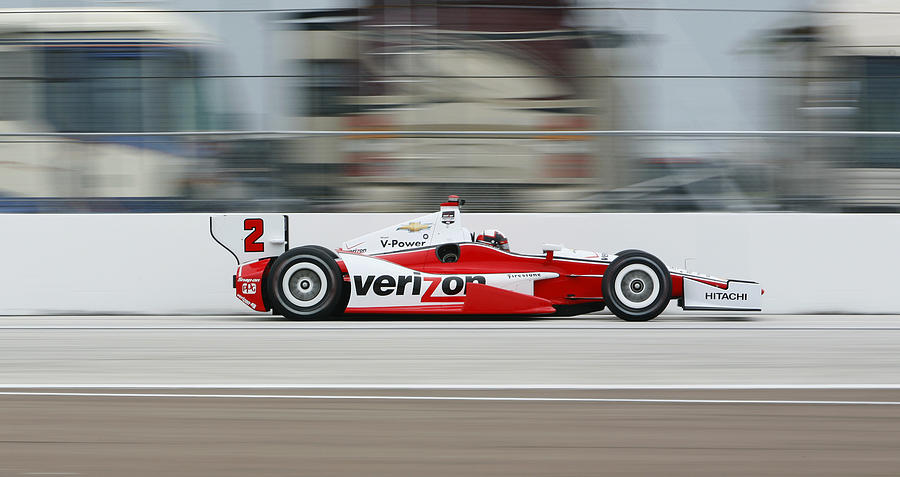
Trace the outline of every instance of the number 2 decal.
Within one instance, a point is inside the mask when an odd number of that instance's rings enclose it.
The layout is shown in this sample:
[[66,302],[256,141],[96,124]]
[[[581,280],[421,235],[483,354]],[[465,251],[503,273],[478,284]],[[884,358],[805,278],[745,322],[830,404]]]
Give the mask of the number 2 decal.
[[244,240],[244,252],[264,252],[264,243],[256,241],[263,235],[263,220],[260,218],[248,218],[244,220],[244,231],[251,231]]

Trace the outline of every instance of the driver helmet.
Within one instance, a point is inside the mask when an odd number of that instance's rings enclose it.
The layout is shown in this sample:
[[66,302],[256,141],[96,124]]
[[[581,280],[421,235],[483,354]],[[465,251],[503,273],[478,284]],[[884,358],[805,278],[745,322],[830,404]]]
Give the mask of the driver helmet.
[[509,246],[508,241],[504,234],[498,230],[490,229],[486,229],[481,234],[476,237],[476,242],[484,243],[486,244],[505,251],[509,251]]

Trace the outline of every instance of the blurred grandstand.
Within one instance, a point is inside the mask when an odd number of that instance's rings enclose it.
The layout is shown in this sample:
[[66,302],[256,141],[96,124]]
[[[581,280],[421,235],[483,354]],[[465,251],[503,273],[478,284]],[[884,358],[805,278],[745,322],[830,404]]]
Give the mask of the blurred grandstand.
[[[767,10],[753,2],[707,9],[632,6],[591,2],[498,0],[313,2],[303,6],[223,12],[193,8],[194,1],[151,3],[152,9],[99,3],[92,7],[0,9],[0,212],[281,210],[285,211],[403,211],[419,209],[452,192],[467,195],[474,210],[533,211],[751,211],[755,210],[894,211],[900,207],[900,162],[897,155],[898,72],[895,47],[900,9],[888,1],[810,3],[786,0],[787,8]],[[273,107],[262,106],[273,131],[252,131],[238,100],[245,94],[222,65],[236,54],[266,54],[274,68],[245,77],[274,97]],[[715,132],[725,127],[699,127],[709,134],[688,136],[663,131],[624,135],[616,131],[651,129],[682,113],[689,121],[675,124],[717,125],[744,113],[766,127],[752,137]],[[711,72],[672,73],[663,66],[695,54],[680,43],[685,37],[700,44]],[[213,31],[196,20],[219,14],[256,18],[257,31]],[[265,38],[266,51],[240,52],[223,47],[222,35],[252,35]],[[816,131],[882,131],[888,138],[849,134],[766,137],[765,130]],[[727,18],[743,41],[716,45],[713,27]],[[720,94],[749,97],[758,107],[753,113],[716,104]],[[740,67],[737,75],[715,65],[724,56]],[[692,82],[694,90],[664,86]],[[699,21],[711,31],[683,26]]]

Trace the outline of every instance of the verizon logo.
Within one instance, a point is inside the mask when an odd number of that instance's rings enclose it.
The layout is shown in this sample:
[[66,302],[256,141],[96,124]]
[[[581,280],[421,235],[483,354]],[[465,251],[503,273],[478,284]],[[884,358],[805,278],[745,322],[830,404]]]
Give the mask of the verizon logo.
[[[364,276],[358,275],[353,275],[353,284],[356,295],[361,296],[372,294],[379,296],[402,295],[422,296],[421,302],[438,301],[460,301],[454,296],[465,295],[466,284],[471,283],[486,284],[486,278],[480,275],[456,276],[423,276],[417,273],[413,275],[402,275],[398,276],[386,275],[375,276],[371,275]],[[445,296],[439,297],[432,296],[439,286]],[[423,291],[423,283],[427,287]]]

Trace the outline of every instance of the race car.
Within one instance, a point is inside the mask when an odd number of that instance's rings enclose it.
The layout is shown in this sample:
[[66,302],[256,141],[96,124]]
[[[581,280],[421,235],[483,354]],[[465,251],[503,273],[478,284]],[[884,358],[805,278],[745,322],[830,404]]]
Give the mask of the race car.
[[287,215],[264,214],[255,216],[221,215],[209,217],[212,238],[232,253],[239,264],[232,281],[238,299],[256,311],[275,313],[291,320],[311,320],[340,315],[371,314],[498,315],[559,315],[568,316],[608,309],[625,321],[648,321],[659,315],[673,299],[685,310],[718,310],[761,311],[762,286],[752,281],[718,278],[667,267],[659,258],[640,250],[626,250],[613,254],[571,249],[555,244],[544,244],[541,256],[510,252],[508,237],[496,229],[475,234],[463,227],[460,209],[466,201],[451,195],[437,212],[405,221],[344,242],[337,250],[313,244],[291,248]]

